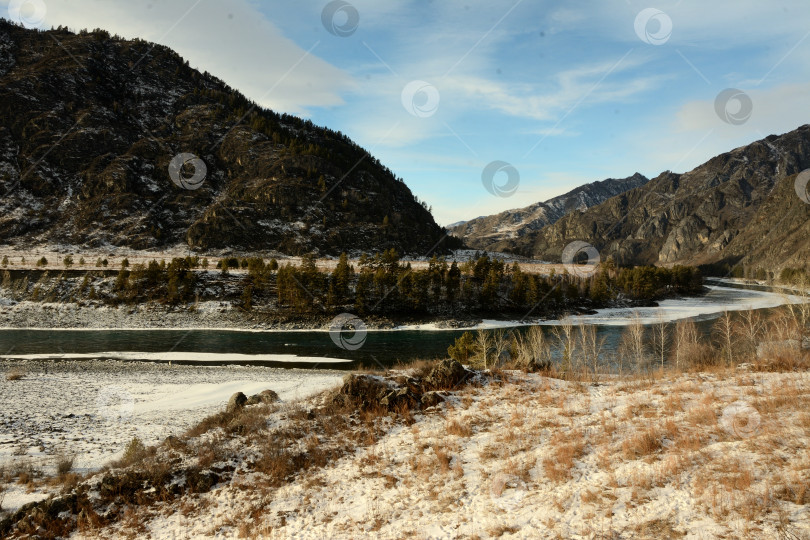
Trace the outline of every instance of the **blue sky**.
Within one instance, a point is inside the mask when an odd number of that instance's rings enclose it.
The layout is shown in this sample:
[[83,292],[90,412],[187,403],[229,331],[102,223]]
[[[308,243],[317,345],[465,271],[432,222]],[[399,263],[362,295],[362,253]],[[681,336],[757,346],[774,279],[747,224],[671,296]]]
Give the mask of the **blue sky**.
[[[558,195],[586,182],[641,173],[651,177],[665,170],[684,172],[719,153],[775,133],[783,133],[810,121],[810,8],[806,0],[740,1],[523,1],[353,0],[340,8],[331,19],[339,30],[355,12],[360,22],[342,37],[329,32],[321,20],[327,1],[161,0],[24,0],[41,3],[42,26],[65,24],[73,29],[101,27],[126,37],[141,37],[171,46],[199,69],[210,71],[266,107],[311,118],[315,123],[345,132],[403,178],[419,198],[431,204],[438,222],[443,224],[523,206]],[[520,174],[520,188],[510,197],[498,197],[484,189],[481,176],[486,165],[495,160],[511,163]],[[726,88],[739,88],[751,102],[750,116],[734,98],[721,110],[741,120],[729,124],[716,112],[715,99]],[[403,89],[417,87],[425,91],[403,97]],[[32,16],[31,5],[22,15]]]

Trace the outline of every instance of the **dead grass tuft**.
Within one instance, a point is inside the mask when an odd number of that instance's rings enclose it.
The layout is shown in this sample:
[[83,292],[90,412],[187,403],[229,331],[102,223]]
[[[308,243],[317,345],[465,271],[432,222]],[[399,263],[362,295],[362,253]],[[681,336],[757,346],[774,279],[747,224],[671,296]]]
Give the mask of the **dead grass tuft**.
[[627,438],[622,443],[622,451],[626,459],[635,459],[653,454],[661,449],[664,432],[662,428],[651,425],[648,427],[638,430]]
[[585,446],[585,438],[583,433],[577,429],[566,433],[562,432],[555,433],[549,443],[552,448],[552,456],[545,458],[542,463],[544,472],[549,479],[555,482],[561,482],[569,480],[572,476],[572,472],[576,460],[581,458],[584,454]]
[[15,368],[10,370],[6,372],[6,381],[16,381],[21,379],[25,377],[25,372],[19,368]]
[[465,438],[469,438],[473,433],[472,429],[469,425],[463,424],[455,419],[453,420],[448,420],[446,427],[446,433],[457,436]]

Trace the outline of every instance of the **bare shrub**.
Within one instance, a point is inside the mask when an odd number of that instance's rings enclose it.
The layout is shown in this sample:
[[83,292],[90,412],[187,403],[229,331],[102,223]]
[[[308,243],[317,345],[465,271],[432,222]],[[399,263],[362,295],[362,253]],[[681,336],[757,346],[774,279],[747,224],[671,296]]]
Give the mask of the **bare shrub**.
[[663,430],[654,426],[649,426],[645,428],[637,431],[622,442],[622,450],[626,459],[633,459],[646,456],[658,451],[662,448]]
[[493,355],[493,366],[499,366],[504,352],[508,349],[509,343],[505,329],[496,329],[491,334],[491,343]]
[[472,428],[468,425],[460,423],[458,420],[452,420],[447,422],[446,429],[446,433],[466,438],[472,436]]
[[137,436],[131,439],[124,451],[124,453],[120,460],[114,463],[115,466],[124,467],[142,462],[149,454],[149,451],[142,441]]
[[674,360],[676,369],[680,370],[689,369],[699,369],[717,365],[720,361],[720,357],[715,349],[709,344],[705,343],[701,340],[699,332],[694,322],[688,319],[678,321],[675,328],[673,349],[674,351],[672,355]]
[[61,477],[67,475],[73,468],[76,458],[75,454],[67,453],[59,453],[55,458],[55,463],[57,475]]
[[676,369],[680,370],[685,368],[688,364],[687,360],[694,347],[699,344],[699,337],[697,328],[692,320],[688,319],[681,319],[676,323],[674,341],[674,353],[673,353]]
[[539,326],[531,326],[526,332],[514,334],[514,344],[513,349],[515,354],[513,360],[517,368],[529,371],[538,367],[551,366],[551,360],[550,347],[546,339],[543,329]]

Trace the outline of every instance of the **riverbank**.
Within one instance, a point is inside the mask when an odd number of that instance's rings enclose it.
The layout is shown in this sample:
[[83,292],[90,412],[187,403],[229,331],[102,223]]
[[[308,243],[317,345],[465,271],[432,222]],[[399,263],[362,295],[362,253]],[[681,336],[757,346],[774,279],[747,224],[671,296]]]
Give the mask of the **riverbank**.
[[[227,302],[214,301],[200,302],[185,308],[168,306],[156,303],[111,306],[99,303],[64,303],[23,301],[17,302],[0,299],[0,329],[141,330],[174,330],[183,329],[270,332],[293,331],[329,331],[335,316],[325,314],[292,318],[273,312],[245,311]],[[728,287],[713,285],[707,287],[705,295],[663,299],[657,302],[616,302],[614,307],[580,311],[575,318],[585,324],[625,324],[631,315],[638,315],[644,323],[669,322],[682,318],[708,316],[728,311],[769,308],[789,303],[801,303],[810,300],[806,293],[800,296],[766,291],[758,291],[736,288],[730,282]],[[385,316],[367,315],[361,319],[367,330],[417,330],[432,331],[508,327],[536,324],[551,325],[558,323],[554,317],[539,318],[530,313],[524,318],[432,317],[421,319],[393,319]]]
[[[136,436],[146,445],[158,444],[169,435],[182,433],[207,416],[216,413],[234,392],[241,391],[251,395],[270,388],[284,401],[296,401],[318,393],[339,383],[344,373],[330,370],[327,358],[319,370],[284,369],[252,366],[207,366],[125,361],[109,359],[32,359],[0,360],[0,400],[3,404],[0,422],[0,474],[17,469],[35,470],[50,475],[55,474],[55,463],[60,457],[72,456],[73,471],[83,473],[97,470],[110,461],[121,457],[129,441]],[[2,507],[11,508],[38,497],[22,488],[7,490]]]
[[[420,409],[391,412],[362,408],[335,415],[335,391],[278,405],[254,405],[237,414],[219,414],[124,467],[84,479],[90,501],[73,526],[86,538],[117,536],[251,538],[522,538],[607,536],[613,538],[802,538],[810,534],[810,378],[807,373],[762,373],[739,367],[691,373],[657,372],[641,377],[592,381],[563,380],[541,374],[507,371],[476,375],[446,391],[444,403]],[[141,493],[123,481],[164,462],[162,479],[181,474],[178,495],[160,495],[160,486]],[[70,518],[69,501],[52,510]],[[134,489],[129,503],[115,502]],[[49,506],[40,514],[48,526]],[[5,487],[15,493],[22,489],[17,484]],[[151,472],[146,477],[148,486],[157,473]]]

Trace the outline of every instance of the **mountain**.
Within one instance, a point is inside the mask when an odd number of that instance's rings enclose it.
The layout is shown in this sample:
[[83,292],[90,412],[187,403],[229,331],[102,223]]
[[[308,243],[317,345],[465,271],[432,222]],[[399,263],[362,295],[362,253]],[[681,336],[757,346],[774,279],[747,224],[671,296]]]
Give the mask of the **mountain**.
[[88,247],[119,245],[140,249],[182,245],[201,250],[220,248],[275,250],[290,254],[378,251],[393,247],[401,253],[427,254],[446,234],[403,182],[342,133],[315,126],[309,121],[263,109],[213,76],[190,68],[188,62],[166,47],[139,40],[124,40],[100,30],[75,34],[61,28],[45,32],[24,29],[0,19],[0,242],[10,244],[62,243]]
[[794,186],[798,173],[810,167],[810,124],[785,134],[774,135],[720,155],[684,174],[665,172],[647,183],[582,212],[571,213],[551,225],[518,238],[507,247],[515,252],[558,261],[565,245],[574,240],[587,241],[599,250],[603,259],[609,255],[622,264],[667,264],[678,263],[738,266],[739,269],[763,269],[773,271],[789,267],[806,267],[810,256],[810,205],[800,198]]
[[514,249],[514,241],[557,221],[567,214],[576,211],[581,212],[614,196],[643,185],[649,180],[642,175],[637,173],[630,177],[622,179],[609,179],[586,184],[560,196],[519,209],[512,210],[451,225],[447,227],[454,235],[460,237],[471,248],[495,251]]

